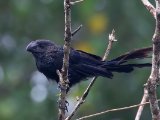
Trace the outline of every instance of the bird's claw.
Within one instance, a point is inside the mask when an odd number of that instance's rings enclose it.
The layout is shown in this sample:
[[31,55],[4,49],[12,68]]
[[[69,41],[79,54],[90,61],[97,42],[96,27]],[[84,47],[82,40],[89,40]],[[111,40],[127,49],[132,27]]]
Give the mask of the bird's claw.
[[65,90],[67,94],[69,90],[70,88],[68,84],[66,88],[63,87],[65,86],[62,86],[59,82],[58,84],[58,88],[59,90],[63,90],[64,91]]
[[69,106],[69,102],[67,101],[65,101],[64,105],[60,99],[59,101],[57,101],[60,109],[62,109],[68,112],[68,107],[66,106]]
[[66,106],[69,106],[69,103],[66,99],[65,104],[66,102]]

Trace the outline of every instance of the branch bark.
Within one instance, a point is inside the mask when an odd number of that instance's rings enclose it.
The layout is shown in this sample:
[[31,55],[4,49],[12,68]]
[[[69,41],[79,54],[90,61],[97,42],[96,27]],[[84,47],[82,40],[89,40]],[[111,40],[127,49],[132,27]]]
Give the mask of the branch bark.
[[156,91],[157,86],[159,83],[159,72],[160,56],[160,0],[156,0],[156,25],[155,32],[152,39],[153,43],[153,48],[152,63],[152,67],[151,74],[148,80],[147,84],[148,96],[150,103],[150,107],[152,115],[152,119],[155,120],[160,120],[160,112],[157,100],[157,96]]
[[[152,67],[150,76],[146,84],[146,88],[148,92],[148,95],[145,95],[145,92],[142,101],[142,102],[146,102],[147,99],[149,99],[151,112],[152,116],[152,120],[160,120],[160,112],[157,100],[157,96],[156,92],[157,86],[159,83],[159,72],[160,56],[160,0],[155,0],[156,4],[156,8],[154,8],[152,4],[147,0],[142,0],[143,3],[146,7],[149,10],[156,20],[156,23],[155,32],[152,39],[153,43],[153,47],[152,62]],[[136,116],[136,120],[139,120],[142,112],[143,111],[143,107],[139,107],[139,109]]]
[[66,98],[67,90],[69,86],[68,85],[69,82],[68,77],[68,72],[69,62],[70,46],[72,37],[71,28],[71,9],[70,0],[64,0],[64,6],[65,22],[65,26],[64,41],[64,45],[63,50],[64,48],[64,53],[63,64],[61,73],[59,72],[58,72],[60,83],[59,82],[60,88],[59,102],[58,100],[59,104],[59,115],[58,120],[64,120],[65,118],[65,113],[67,109],[66,102]]

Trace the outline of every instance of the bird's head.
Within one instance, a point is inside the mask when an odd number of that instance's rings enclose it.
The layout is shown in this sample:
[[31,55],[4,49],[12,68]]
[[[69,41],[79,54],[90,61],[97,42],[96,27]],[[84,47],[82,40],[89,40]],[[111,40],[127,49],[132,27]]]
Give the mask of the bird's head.
[[52,41],[48,40],[36,40],[31,42],[27,45],[26,49],[29,53],[30,52],[35,56],[39,54],[42,54],[47,52],[51,49],[55,47],[55,45]]

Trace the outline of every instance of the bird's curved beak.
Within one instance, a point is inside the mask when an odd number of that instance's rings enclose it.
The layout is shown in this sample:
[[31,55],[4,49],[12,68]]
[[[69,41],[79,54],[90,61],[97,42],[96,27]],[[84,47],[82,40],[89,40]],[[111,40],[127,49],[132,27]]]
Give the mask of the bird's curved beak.
[[33,41],[29,43],[26,48],[27,51],[32,52],[32,51],[37,45],[38,44],[34,41]]

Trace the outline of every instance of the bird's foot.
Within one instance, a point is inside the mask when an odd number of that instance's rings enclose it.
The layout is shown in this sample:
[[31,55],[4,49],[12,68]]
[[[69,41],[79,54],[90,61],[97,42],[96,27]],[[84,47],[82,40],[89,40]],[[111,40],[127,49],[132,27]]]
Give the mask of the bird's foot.
[[69,102],[67,101],[63,102],[60,100],[56,101],[58,102],[59,108],[64,110],[64,111],[68,112],[68,107],[66,106],[69,106]]
[[66,91],[67,94],[70,88],[68,84],[64,84],[67,86],[64,86],[60,83],[58,83],[58,89],[64,91]]

